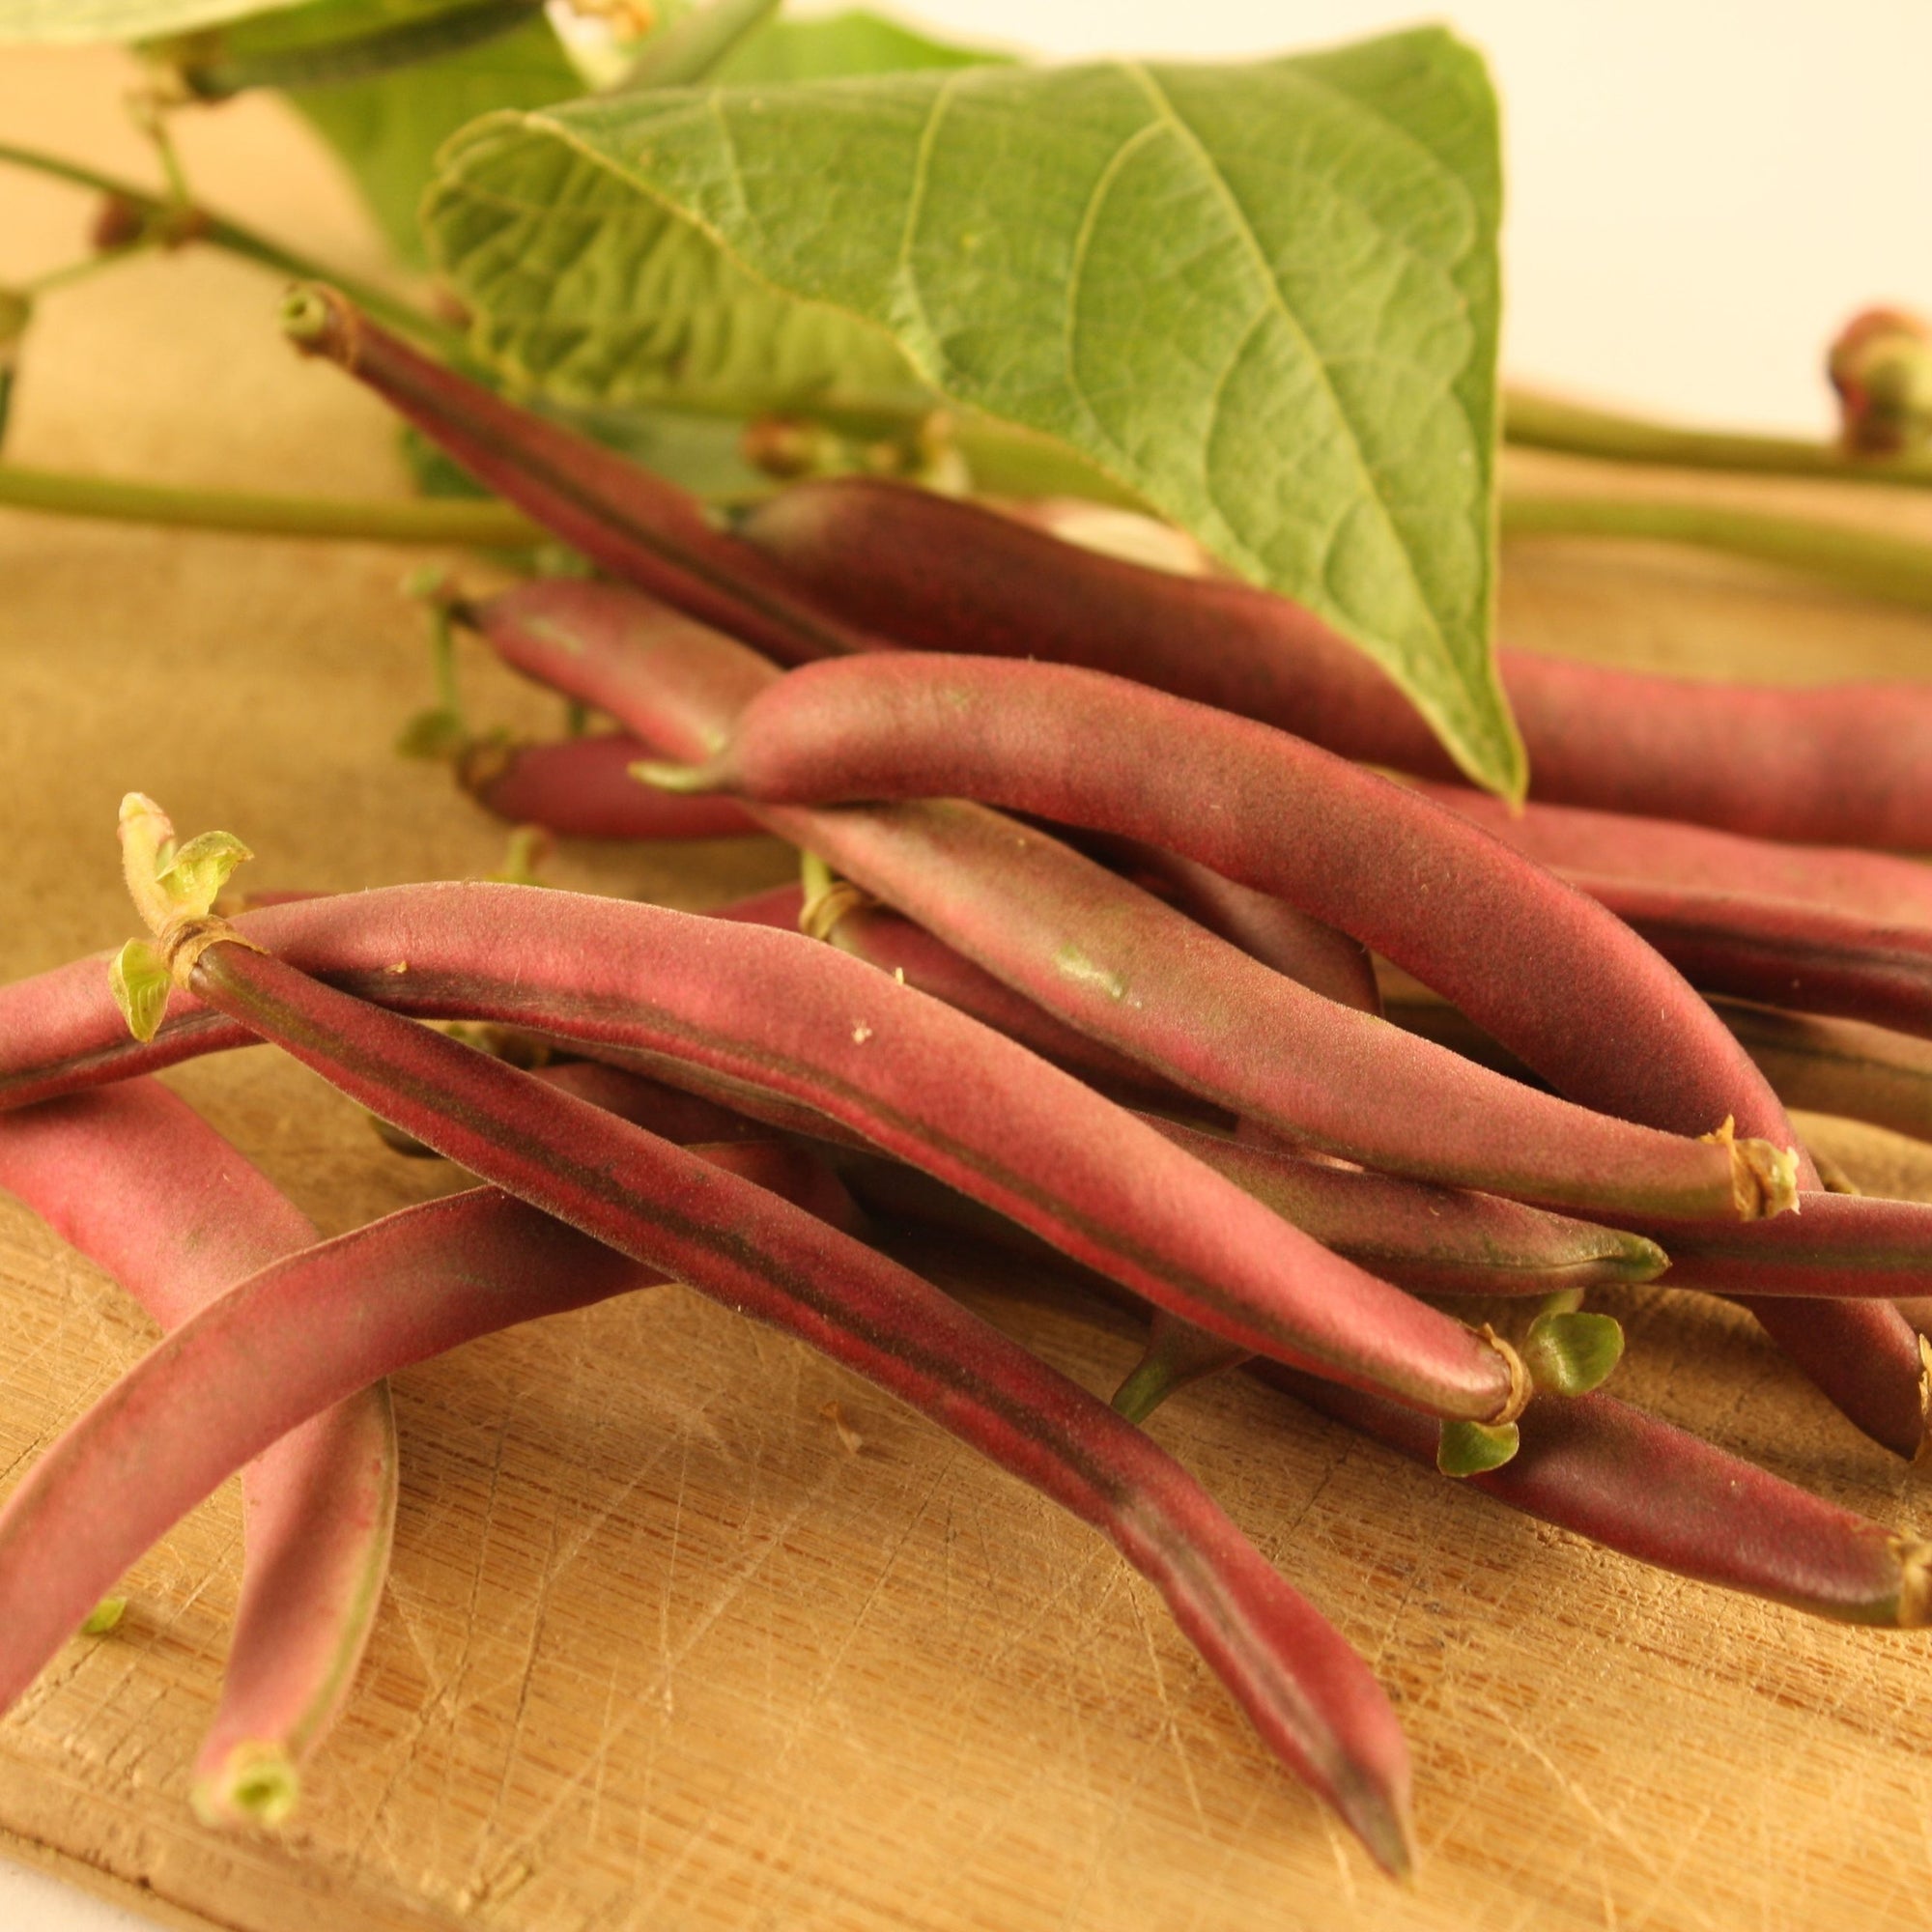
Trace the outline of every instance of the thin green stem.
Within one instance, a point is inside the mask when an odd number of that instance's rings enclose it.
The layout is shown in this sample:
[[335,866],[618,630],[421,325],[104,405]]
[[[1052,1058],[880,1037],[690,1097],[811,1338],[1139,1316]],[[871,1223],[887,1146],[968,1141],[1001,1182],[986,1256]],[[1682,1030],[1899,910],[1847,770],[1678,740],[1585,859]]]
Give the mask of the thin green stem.
[[1732,432],[1693,430],[1578,405],[1519,389],[1508,389],[1504,399],[1504,436],[1513,444],[1621,462],[1718,470],[1821,478],[1898,487],[1932,488],[1932,452],[1920,451],[1887,457],[1848,457],[1835,443]]
[[90,254],[16,285],[14,293],[31,299],[36,299],[55,291],[85,280],[132,257],[146,252],[153,244],[145,240]]
[[87,166],[12,143],[0,142],[0,163],[20,167],[125,202],[159,233],[208,243],[295,280],[327,282],[368,312],[449,357],[462,359],[467,353],[460,333],[381,288],[322,265],[253,230],[190,204],[179,204]]
[[521,548],[542,540],[542,531],[501,502],[469,499],[371,500],[288,497],[174,487],[77,475],[0,464],[0,505],[53,514],[265,535],[419,545],[449,544],[480,548]]
[[1798,571],[1839,588],[1932,610],[1932,547],[1918,541],[1827,524],[1707,504],[1660,500],[1551,496],[1504,491],[1500,524],[1505,537],[1602,537],[1651,540],[1693,546]]

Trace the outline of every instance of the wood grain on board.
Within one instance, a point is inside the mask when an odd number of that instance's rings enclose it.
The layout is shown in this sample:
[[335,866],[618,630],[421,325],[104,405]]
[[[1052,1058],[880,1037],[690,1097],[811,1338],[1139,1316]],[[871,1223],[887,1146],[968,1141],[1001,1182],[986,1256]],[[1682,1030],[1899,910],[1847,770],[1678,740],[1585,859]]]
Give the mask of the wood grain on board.
[[[281,1836],[228,1838],[194,1824],[185,1796],[236,1595],[240,1509],[231,1485],[131,1573],[129,1615],[111,1638],[74,1642],[0,1729],[0,1831],[185,1924],[620,1932],[618,1928],[1466,1928],[1922,1927],[1932,1849],[1927,1638],[1842,1631],[1644,1570],[1452,1488],[1233,1378],[1177,1399],[1152,1426],[1367,1655],[1399,1704],[1414,1753],[1422,1870],[1411,1889],[1386,1884],[1263,1749],[1145,1587],[1099,1540],[843,1373],[679,1290],[664,1290],[495,1338],[399,1378],[403,1486],[394,1579],[357,1692]],[[1,972],[11,979],[128,936],[111,828],[121,791],[151,790],[189,828],[227,826],[256,848],[253,884],[333,888],[493,869],[502,834],[388,743],[428,691],[419,618],[396,593],[405,553],[147,531],[0,515]],[[402,488],[387,423],[329,371],[296,364],[273,335],[273,285],[247,268],[188,254],[131,267],[48,302],[29,343],[9,454],[60,468],[351,495]],[[1636,663],[1795,678],[1932,671],[1932,620],[1657,548],[1537,545],[1509,554],[1504,631],[1516,643]],[[1918,1480],[1860,1438],[1733,1313],[1658,1290],[1629,1295],[1622,1392],[1838,1500],[1913,1528],[1932,1516]],[[9,1478],[148,1345],[144,1321],[25,1212],[0,1202],[0,1479]],[[386,1155],[355,1111],[261,1050],[168,1076],[331,1233],[457,1182],[446,1170]],[[247,102],[188,130],[190,169],[238,212],[362,268],[371,249],[339,185],[291,124]],[[0,65],[3,133],[138,170],[112,61],[10,55]],[[931,1247],[911,1257],[1096,1389],[1130,1359],[1133,1340],[1052,1285]],[[782,876],[784,855],[751,841],[653,851],[564,847],[554,883],[704,906]],[[80,231],[77,198],[13,177],[0,184],[0,277],[64,260]],[[1741,494],[1932,532],[1928,506],[1766,488]],[[463,675],[478,715],[531,725],[555,714],[470,656]],[[1925,1177],[1874,1142],[1873,1173]]]

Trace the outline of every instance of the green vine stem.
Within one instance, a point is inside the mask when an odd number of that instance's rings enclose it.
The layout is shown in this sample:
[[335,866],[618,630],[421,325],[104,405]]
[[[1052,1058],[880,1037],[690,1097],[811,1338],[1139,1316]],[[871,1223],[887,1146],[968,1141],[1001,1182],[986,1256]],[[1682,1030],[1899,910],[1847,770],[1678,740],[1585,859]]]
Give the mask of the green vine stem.
[[0,142],[0,163],[25,169],[101,194],[122,205],[159,239],[210,244],[295,280],[323,280],[343,291],[367,311],[449,357],[468,359],[460,333],[378,287],[317,263],[268,237],[191,203],[177,203],[80,163],[12,143]]
[[1504,397],[1504,437],[1512,444],[1619,462],[1716,470],[1808,477],[1900,487],[1932,488],[1932,452],[1849,457],[1833,442],[1672,426],[1512,388]]
[[88,518],[265,535],[418,545],[445,544],[487,549],[524,548],[544,540],[544,533],[510,507],[491,499],[359,499],[289,497],[175,487],[76,475],[0,463],[0,506]]
[[1689,545],[1797,571],[1838,588],[1932,610],[1932,547],[1918,541],[1830,524],[1706,504],[1641,498],[1607,498],[1504,491],[1501,501],[1501,527],[1504,537],[1628,538]]

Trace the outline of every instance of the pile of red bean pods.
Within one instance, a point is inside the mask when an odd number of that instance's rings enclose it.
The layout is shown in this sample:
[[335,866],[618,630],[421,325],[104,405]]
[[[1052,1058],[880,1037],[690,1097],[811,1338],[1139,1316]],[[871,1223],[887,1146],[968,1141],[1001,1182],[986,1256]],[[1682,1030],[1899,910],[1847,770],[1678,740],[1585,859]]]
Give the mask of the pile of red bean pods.
[[[1425,725],[1373,665],[1289,603],[1239,584],[1119,562],[986,508],[865,478],[800,483],[723,526],[668,484],[424,358],[325,290],[298,290],[285,323],[600,570],[449,607],[506,663],[616,727],[542,745],[477,747],[462,776],[490,810],[567,835],[641,838],[769,830],[808,854],[806,883],[706,918],[516,885],[442,883],[215,911],[242,846],[224,833],[181,841],[152,800],[123,804],[124,868],[147,939],[0,991],[0,1180],[123,1283],[167,1330],[162,1341],[36,1463],[0,1509],[0,1708],[14,1700],[146,1548],[233,1471],[247,1471],[244,1587],[223,1699],[197,1771],[205,1816],[275,1821],[348,1687],[383,1586],[397,1475],[384,1376],[487,1331],[675,1277],[823,1350],[1094,1524],[1150,1579],[1266,1742],[1396,1873],[1410,1864],[1409,1764],[1393,1710],[1365,1664],[1138,1424],[1179,1385],[1245,1361],[1299,1399],[1522,1510],[1677,1572],[1847,1621],[1910,1626],[1932,1619],[1932,1548],[1831,1505],[1600,1392],[1623,1339],[1582,1293],[1659,1277],[1738,1298],[1867,1436],[1907,1458],[1924,1441],[1932,1207],[1826,1191],[1779,1098],[1925,1133],[1932,1035],[1932,874],[1881,849],[1932,848],[1932,692],[1864,686],[1809,694],[1689,685],[1504,655],[1540,797],[1520,815],[1462,787]],[[328,1241],[151,1074],[186,1057],[273,1040],[387,1123],[487,1183]],[[1068,1258],[1149,1313],[1148,1350],[1109,1406],[868,1243],[883,1219],[904,1215]],[[1420,1297],[1522,1296],[1535,1311],[1516,1345]]]

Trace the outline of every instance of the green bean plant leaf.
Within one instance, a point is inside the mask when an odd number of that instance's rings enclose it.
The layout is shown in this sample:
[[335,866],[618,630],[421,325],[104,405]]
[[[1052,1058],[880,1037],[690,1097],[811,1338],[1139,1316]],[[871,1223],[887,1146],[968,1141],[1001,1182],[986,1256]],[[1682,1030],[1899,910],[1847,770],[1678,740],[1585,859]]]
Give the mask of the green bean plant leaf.
[[1524,762],[1492,661],[1500,188],[1496,102],[1481,59],[1445,31],[1429,27],[1322,53],[1236,67],[1103,64],[1050,70],[986,65],[787,84],[655,91],[482,120],[449,145],[424,209],[431,250],[476,316],[476,350],[516,378],[572,403],[657,403],[727,412],[912,408],[933,396],[1056,444],[1186,530],[1241,576],[1303,602],[1372,654],[1411,696],[1472,778],[1520,795]]

